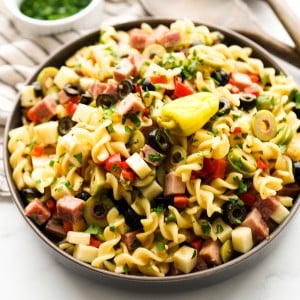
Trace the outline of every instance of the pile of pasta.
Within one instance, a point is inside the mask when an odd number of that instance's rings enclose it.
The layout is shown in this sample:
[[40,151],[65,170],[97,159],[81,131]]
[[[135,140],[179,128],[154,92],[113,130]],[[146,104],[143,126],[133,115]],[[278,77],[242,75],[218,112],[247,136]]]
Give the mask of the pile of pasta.
[[[36,92],[34,83],[30,84],[21,92],[20,101],[23,111],[22,126],[10,130],[8,147],[13,178],[18,189],[22,195],[29,190],[37,192],[38,198],[46,208],[49,200],[55,203],[67,196],[78,198],[83,193],[102,202],[103,195],[111,200],[111,205],[105,215],[105,219],[101,226],[86,217],[85,212],[80,221],[66,229],[64,221],[60,223],[66,231],[66,236],[57,242],[59,248],[96,268],[108,270],[116,273],[161,276],[189,273],[216,266],[244,253],[256,246],[251,229],[240,222],[232,226],[224,214],[225,203],[238,203],[249,211],[255,206],[254,202],[249,204],[245,195],[255,195],[254,200],[263,201],[272,197],[278,199],[278,211],[269,217],[268,225],[271,230],[285,219],[295,200],[293,196],[281,193],[285,187],[295,184],[294,163],[300,160],[300,136],[297,132],[300,122],[295,112],[295,95],[300,92],[292,78],[264,65],[261,60],[251,56],[252,48],[224,44],[222,34],[187,20],[177,20],[168,27],[163,25],[153,28],[144,22],[140,27],[127,32],[108,27],[101,30],[99,43],[81,48],[58,69],[46,67],[49,73],[44,79],[37,79],[42,89],[42,95]],[[207,94],[218,99],[218,108],[205,124],[190,134],[177,134],[161,121],[164,108],[170,103],[184,97]],[[133,84],[129,95],[139,102],[138,108],[133,106],[123,114],[118,108],[123,100],[114,89],[112,93],[116,101],[112,104],[99,104],[95,87],[99,84],[118,86],[120,82],[115,72],[122,69],[123,60],[130,61],[134,68],[126,80]],[[145,160],[141,152],[147,141],[149,132],[154,129],[163,129],[168,138],[168,147],[164,153],[156,150],[153,161],[162,159],[157,165]],[[27,112],[46,97],[55,98],[55,114],[45,121],[36,121]],[[91,102],[87,104],[72,100],[73,112],[60,98],[61,92],[67,83],[80,88],[81,93],[90,96]],[[126,177],[106,167],[106,162],[116,153],[126,163],[131,175]],[[167,176],[171,171],[185,188],[184,193],[164,195]],[[255,133],[253,119],[261,110],[271,112],[272,122],[264,115],[257,131],[269,132],[269,127],[276,126],[275,133],[269,138]],[[123,203],[138,218],[138,226],[131,226],[118,202]],[[69,116],[73,123],[66,134],[59,133],[59,121]],[[137,165],[142,161],[152,171],[145,176],[129,161],[133,156]],[[137,47],[133,41],[134,30],[143,38],[147,37],[142,46]],[[203,253],[206,244],[212,245],[217,252],[217,259],[210,253]],[[254,97],[256,105],[249,108],[242,107],[242,101],[251,102]],[[174,42],[165,37],[179,32],[179,40]],[[188,112],[184,117],[177,122],[194,122]],[[216,175],[216,163],[221,161],[225,167]],[[130,244],[125,240],[130,233],[135,242]],[[186,199],[186,203],[176,203],[175,197]],[[209,162],[213,164],[212,171],[204,170]],[[140,58],[140,63],[133,62],[132,58]],[[188,107],[193,111],[197,111],[198,107]],[[197,112],[201,122],[201,112]]]

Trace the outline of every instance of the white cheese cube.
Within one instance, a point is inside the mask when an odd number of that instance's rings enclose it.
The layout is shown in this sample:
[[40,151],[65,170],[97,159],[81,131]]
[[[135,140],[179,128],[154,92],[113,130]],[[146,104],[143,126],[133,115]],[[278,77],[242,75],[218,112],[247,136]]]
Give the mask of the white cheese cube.
[[67,232],[66,241],[72,244],[76,244],[89,245],[90,241],[90,233],[84,232],[69,231]]
[[65,66],[62,66],[54,78],[54,82],[56,86],[57,86],[61,89],[68,83],[77,83],[79,79],[79,77],[74,70]]
[[42,144],[47,145],[52,144],[56,144],[58,139],[58,121],[50,121],[48,122],[42,123],[34,127],[34,139],[37,144]]
[[150,201],[152,200],[163,192],[163,188],[160,186],[156,180],[155,179],[152,183],[144,187],[141,187],[140,190],[144,197],[148,199]]
[[152,170],[151,169],[149,166],[142,158],[138,153],[135,153],[128,158],[126,160],[127,163],[134,172],[142,179],[144,178],[151,173]]
[[81,244],[77,244],[74,248],[73,256],[79,260],[85,262],[90,263],[97,257],[98,253],[98,248],[91,246]]
[[230,226],[224,222],[221,218],[217,218],[212,224],[212,227],[214,232],[217,236],[219,240],[220,240],[223,244],[226,240],[231,239],[232,230],[231,226]]
[[191,247],[185,245],[178,249],[174,254],[174,264],[175,268],[185,273],[190,273],[196,265],[197,263],[197,250]]
[[41,99],[40,97],[36,97],[34,90],[34,89],[33,85],[27,85],[22,88],[20,96],[21,106],[24,107],[30,107],[34,105],[36,103]]
[[250,228],[248,227],[244,227],[240,226],[242,227],[236,227],[236,228],[232,230],[232,239],[233,249],[241,253],[245,253],[249,251],[253,246],[252,232]]
[[79,103],[72,117],[72,120],[79,123],[84,123],[92,125],[95,125],[95,123],[99,123],[101,119],[101,114],[99,114],[100,112],[97,108],[87,105],[80,103]]
[[270,218],[278,224],[280,224],[289,214],[289,210],[284,206],[280,203],[276,210],[270,215]]

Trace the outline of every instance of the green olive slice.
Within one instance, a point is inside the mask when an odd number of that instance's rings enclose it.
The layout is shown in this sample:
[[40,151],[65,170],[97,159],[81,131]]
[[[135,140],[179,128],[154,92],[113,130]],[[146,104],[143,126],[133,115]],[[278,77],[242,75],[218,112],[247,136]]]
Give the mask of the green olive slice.
[[259,110],[254,116],[251,124],[254,135],[262,141],[269,141],[273,138],[274,138],[277,132],[277,127],[276,120],[274,116],[270,111],[266,110]]

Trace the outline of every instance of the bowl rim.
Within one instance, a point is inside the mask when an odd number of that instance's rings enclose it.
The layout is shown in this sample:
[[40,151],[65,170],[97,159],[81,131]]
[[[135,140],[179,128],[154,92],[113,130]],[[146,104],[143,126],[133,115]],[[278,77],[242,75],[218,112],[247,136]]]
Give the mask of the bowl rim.
[[[300,206],[300,200],[298,195],[289,214],[282,223],[278,225],[268,238],[256,245],[249,251],[226,263],[201,271],[185,274],[161,277],[157,277],[137,275],[129,275],[116,273],[93,267],[89,264],[79,261],[71,255],[62,250],[41,231],[35,223],[24,214],[24,205],[12,177],[12,169],[9,163],[9,154],[7,146],[9,140],[8,135],[9,131],[18,126],[13,126],[16,122],[14,115],[18,110],[20,101],[16,101],[5,125],[3,149],[4,163],[4,168],[12,198],[22,216],[38,237],[45,244],[56,254],[58,254],[58,259],[69,263],[69,268],[86,271],[87,275],[91,275],[104,280],[107,279],[120,280],[123,282],[129,282],[143,284],[173,284],[180,281],[189,282],[196,280],[199,287],[203,285],[211,284],[212,278],[217,278],[221,281],[226,279],[225,273],[233,275],[240,271],[247,265],[251,267],[250,263],[263,255],[270,246],[274,244],[280,234],[294,218]],[[92,44],[99,40],[100,32],[100,28],[72,40],[61,46],[55,51],[43,62],[39,65],[34,73],[29,77],[25,83],[26,85],[32,83],[41,69],[46,66],[50,66],[53,60],[57,59],[65,61],[69,55],[62,53],[66,52],[73,53],[81,47],[88,44]],[[237,40],[239,44],[243,44],[252,48],[256,58],[259,55],[263,61],[273,67],[279,72],[287,73],[265,49],[248,38],[230,29],[221,27],[204,22],[191,20],[194,24],[207,26],[211,30],[220,31],[227,38]],[[119,30],[127,30],[139,26],[145,22],[153,26],[161,24],[167,25],[179,19],[170,18],[150,17],[145,17],[131,21],[109,24]],[[19,100],[20,92],[17,97]],[[220,282],[216,280],[214,283]]]
[[91,0],[88,5],[76,13],[67,17],[62,18],[60,19],[50,20],[46,20],[36,19],[28,16],[24,14],[20,11],[19,6],[22,1],[22,0],[19,1],[3,0],[3,2],[6,6],[9,11],[12,15],[13,16],[26,23],[32,25],[30,26],[51,27],[55,27],[65,25],[71,23],[73,23],[85,17],[95,9],[97,5],[103,2],[103,0]]

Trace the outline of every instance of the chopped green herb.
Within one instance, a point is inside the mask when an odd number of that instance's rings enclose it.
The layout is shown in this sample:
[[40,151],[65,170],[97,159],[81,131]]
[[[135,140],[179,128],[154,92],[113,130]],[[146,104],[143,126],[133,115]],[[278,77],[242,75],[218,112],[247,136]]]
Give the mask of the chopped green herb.
[[202,220],[201,225],[200,223],[201,227],[201,228],[204,234],[209,234],[211,231],[211,225],[209,221],[207,220]]
[[86,230],[85,232],[92,234],[98,234],[103,232],[103,229],[98,225],[91,224]]
[[235,181],[238,185],[238,192],[239,194],[247,192],[248,187],[247,186],[238,176],[235,176],[234,179]]
[[82,162],[83,156],[81,152],[73,155],[79,163],[80,165]]
[[175,222],[176,221],[176,217],[172,214],[170,214],[166,217],[165,221],[166,223]]
[[49,166],[53,167],[55,163],[55,160],[50,160],[49,162]]
[[125,132],[129,133],[133,131],[132,130],[128,125],[125,125]]
[[157,162],[161,161],[162,157],[160,154],[149,154],[148,157],[151,162]]
[[32,151],[34,146],[35,146],[36,142],[37,141],[32,141],[29,146],[29,150]]
[[162,251],[166,250],[166,245],[162,242],[158,242],[160,243],[156,243],[156,247],[158,251]]
[[109,224],[109,229],[111,232],[115,232],[116,229],[114,224]]
[[216,233],[219,234],[223,232],[224,230],[223,226],[221,224],[217,224],[216,227]]
[[162,215],[164,212],[164,206],[162,205],[158,205],[158,206],[152,209],[152,211],[158,214],[158,215]]
[[129,274],[130,270],[129,266],[126,264],[123,266],[123,271],[125,274]]
[[193,254],[191,258],[192,259],[194,259],[196,257],[197,253],[196,249],[194,249]]

